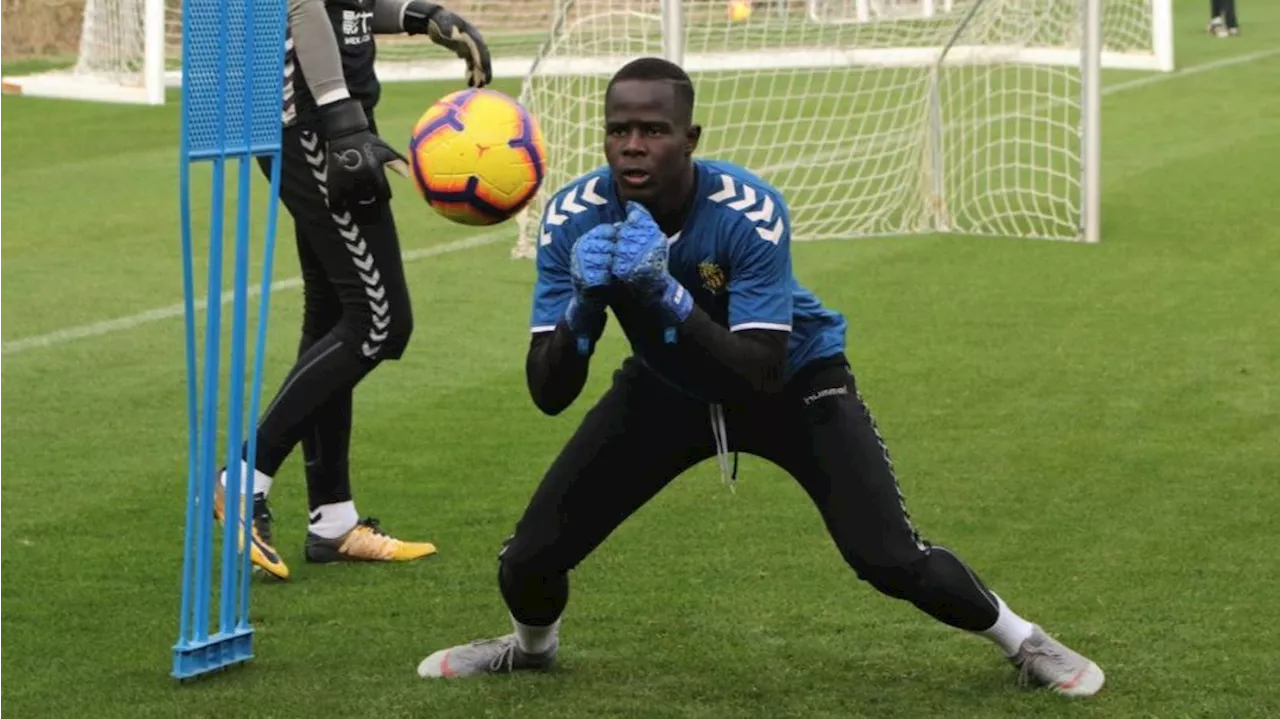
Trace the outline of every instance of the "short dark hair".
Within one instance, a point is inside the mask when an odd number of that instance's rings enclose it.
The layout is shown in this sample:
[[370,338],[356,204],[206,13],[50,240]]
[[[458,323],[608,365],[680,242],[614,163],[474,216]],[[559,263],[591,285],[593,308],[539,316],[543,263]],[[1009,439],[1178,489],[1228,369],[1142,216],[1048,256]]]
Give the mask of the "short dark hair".
[[620,81],[633,80],[667,81],[673,85],[677,99],[681,105],[687,122],[692,122],[695,94],[692,82],[684,70],[678,65],[662,58],[654,57],[642,57],[627,63],[613,75],[607,86],[605,96],[606,102],[615,84]]

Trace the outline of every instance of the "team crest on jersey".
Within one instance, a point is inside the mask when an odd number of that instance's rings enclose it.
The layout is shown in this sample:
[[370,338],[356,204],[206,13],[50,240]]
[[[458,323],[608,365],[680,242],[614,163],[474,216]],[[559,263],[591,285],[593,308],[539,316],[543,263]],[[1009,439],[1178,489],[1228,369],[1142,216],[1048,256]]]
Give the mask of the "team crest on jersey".
[[723,271],[716,262],[708,261],[699,262],[698,269],[699,275],[703,282],[703,287],[714,295],[719,293],[725,287],[726,279]]

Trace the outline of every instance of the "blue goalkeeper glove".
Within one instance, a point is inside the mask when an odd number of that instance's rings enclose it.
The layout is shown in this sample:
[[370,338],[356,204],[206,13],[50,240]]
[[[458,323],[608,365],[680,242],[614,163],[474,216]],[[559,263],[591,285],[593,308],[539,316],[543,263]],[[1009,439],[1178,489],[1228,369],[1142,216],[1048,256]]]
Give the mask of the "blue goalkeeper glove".
[[574,293],[565,312],[566,322],[577,338],[579,354],[589,354],[593,343],[603,332],[605,321],[605,301],[604,290],[611,282],[610,274],[617,231],[613,225],[603,224],[595,227],[576,241],[571,249],[570,272]]
[[630,288],[645,305],[659,308],[666,328],[666,341],[674,342],[674,326],[684,322],[692,312],[694,304],[692,296],[668,271],[668,240],[647,210],[639,203],[629,202],[627,217],[618,230],[612,274],[617,280]]

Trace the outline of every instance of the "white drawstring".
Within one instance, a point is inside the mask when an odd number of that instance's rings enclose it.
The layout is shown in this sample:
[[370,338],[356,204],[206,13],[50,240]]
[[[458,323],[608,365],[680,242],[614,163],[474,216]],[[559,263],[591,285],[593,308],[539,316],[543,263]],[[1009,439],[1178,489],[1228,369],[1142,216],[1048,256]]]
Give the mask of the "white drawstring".
[[731,472],[728,458],[729,448],[727,437],[727,429],[723,407],[718,404],[711,404],[710,409],[711,426],[716,445],[716,457],[723,481],[727,483],[732,491],[736,491],[736,472]]

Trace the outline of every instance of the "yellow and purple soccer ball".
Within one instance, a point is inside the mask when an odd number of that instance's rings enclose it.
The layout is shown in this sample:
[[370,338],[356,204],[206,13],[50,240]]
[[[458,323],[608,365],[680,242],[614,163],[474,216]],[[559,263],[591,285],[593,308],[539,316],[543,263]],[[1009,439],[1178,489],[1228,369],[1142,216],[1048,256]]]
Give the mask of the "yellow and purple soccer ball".
[[502,222],[515,215],[534,198],[546,174],[546,154],[542,134],[535,119],[518,101],[503,93],[490,89],[466,89],[444,96],[425,111],[413,128],[409,157],[415,183],[429,205],[448,220],[467,225],[490,225]]

